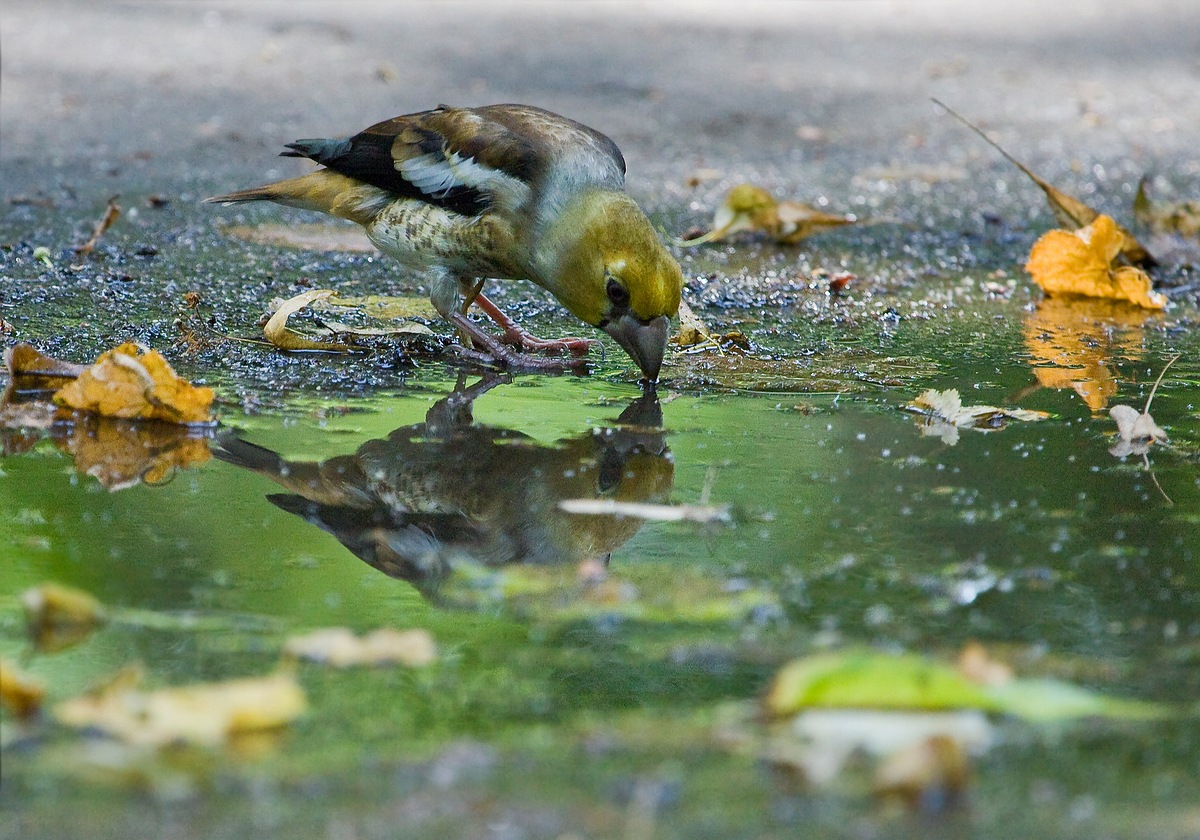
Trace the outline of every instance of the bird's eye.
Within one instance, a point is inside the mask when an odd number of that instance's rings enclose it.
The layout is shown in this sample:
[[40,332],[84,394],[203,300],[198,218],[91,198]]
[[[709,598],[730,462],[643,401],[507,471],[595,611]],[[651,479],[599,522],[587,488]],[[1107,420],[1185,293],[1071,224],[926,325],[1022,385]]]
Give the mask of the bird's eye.
[[615,279],[609,279],[606,288],[606,293],[608,298],[615,308],[623,308],[628,306],[630,299],[629,291]]

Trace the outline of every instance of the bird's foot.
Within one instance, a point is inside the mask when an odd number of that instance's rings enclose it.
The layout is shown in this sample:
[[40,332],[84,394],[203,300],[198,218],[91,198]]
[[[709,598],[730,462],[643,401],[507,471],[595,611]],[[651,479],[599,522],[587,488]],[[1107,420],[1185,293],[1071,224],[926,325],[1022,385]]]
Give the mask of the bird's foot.
[[546,356],[523,352],[507,340],[507,335],[499,337],[481,329],[461,314],[455,313],[451,318],[452,323],[470,338],[472,346],[458,346],[453,348],[459,357],[482,365],[498,367],[511,371],[563,372],[580,368],[587,362],[577,355],[565,356]]
[[587,355],[592,347],[600,345],[597,340],[580,337],[567,337],[556,339],[546,339],[538,338],[522,328],[514,325],[514,329],[506,330],[501,339],[505,344],[513,346],[523,351],[541,353],[551,356],[569,355],[575,357],[582,357]]
[[475,295],[474,303],[504,331],[501,341],[522,351],[542,353],[549,355],[568,355],[579,357],[587,355],[591,347],[600,345],[597,340],[579,337],[571,337],[556,339],[542,339],[532,335],[501,310],[482,293]]

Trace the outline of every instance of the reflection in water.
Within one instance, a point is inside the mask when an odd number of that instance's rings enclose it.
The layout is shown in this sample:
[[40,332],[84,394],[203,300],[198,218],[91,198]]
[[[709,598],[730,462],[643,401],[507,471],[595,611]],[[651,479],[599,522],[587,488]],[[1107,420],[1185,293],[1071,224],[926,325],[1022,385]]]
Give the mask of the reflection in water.
[[459,560],[495,566],[511,563],[559,563],[603,559],[633,536],[641,525],[640,520],[622,517],[569,514],[557,508],[562,499],[599,498],[641,502],[665,502],[673,486],[674,466],[661,429],[662,415],[658,397],[651,391],[633,402],[610,428],[600,428],[547,446],[519,432],[473,424],[472,402],[503,380],[493,376],[466,388],[463,383],[428,411],[425,422],[395,430],[386,439],[368,441],[351,454],[319,462],[287,461],[276,453],[226,433],[212,447],[217,458],[268,477],[290,492],[268,496],[271,503],[324,529],[371,566],[427,590],[435,587]]
[[76,471],[94,478],[106,488],[113,491],[125,489],[141,483],[160,484],[170,479],[176,471],[203,463],[211,457],[208,446],[211,430],[152,421],[136,421],[58,410],[47,402],[35,401],[0,403],[0,453],[11,457],[29,450],[47,436],[63,451],[73,457]]
[[1142,347],[1143,326],[1156,313],[1119,301],[1072,297],[1046,297],[1026,318],[1024,326],[1025,341],[1032,357],[1031,362],[1039,387],[1074,390],[1094,412],[1103,410],[1117,393],[1119,383],[1107,365],[1114,356],[1135,357]]

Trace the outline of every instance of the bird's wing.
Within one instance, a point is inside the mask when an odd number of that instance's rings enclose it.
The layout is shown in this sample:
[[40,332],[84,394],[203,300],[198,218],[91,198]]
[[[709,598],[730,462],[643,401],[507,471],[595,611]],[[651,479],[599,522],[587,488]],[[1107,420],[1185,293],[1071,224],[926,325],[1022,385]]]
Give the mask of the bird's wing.
[[340,140],[301,140],[289,145],[287,155],[308,157],[331,169],[403,197],[416,198],[465,215],[474,215],[495,206],[512,212],[526,205],[536,193],[552,185],[556,190],[570,192],[591,186],[615,189],[623,187],[624,161],[615,144],[604,135],[578,123],[532,106],[499,105],[472,109],[442,107],[429,111],[397,117],[377,124],[352,137]]

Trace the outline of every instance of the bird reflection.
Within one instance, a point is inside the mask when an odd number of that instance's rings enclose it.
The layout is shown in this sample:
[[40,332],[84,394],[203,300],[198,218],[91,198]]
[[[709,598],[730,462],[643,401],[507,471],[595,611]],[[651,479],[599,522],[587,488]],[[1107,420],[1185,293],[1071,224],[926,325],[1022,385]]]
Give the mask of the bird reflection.
[[663,433],[661,404],[651,389],[630,404],[612,424],[546,446],[517,431],[473,423],[473,401],[506,379],[490,376],[468,387],[461,378],[456,389],[429,409],[424,422],[394,430],[386,439],[367,441],[353,453],[318,462],[291,461],[231,434],[220,437],[212,447],[217,458],[270,478],[289,492],[267,496],[273,504],[322,528],[368,564],[391,576],[408,581],[427,593],[437,588],[457,563],[465,561],[496,567],[512,563],[562,563],[603,562],[638,531],[642,521],[628,517],[570,514],[558,509],[561,500],[583,498],[653,503],[666,501],[673,486],[674,464]]

